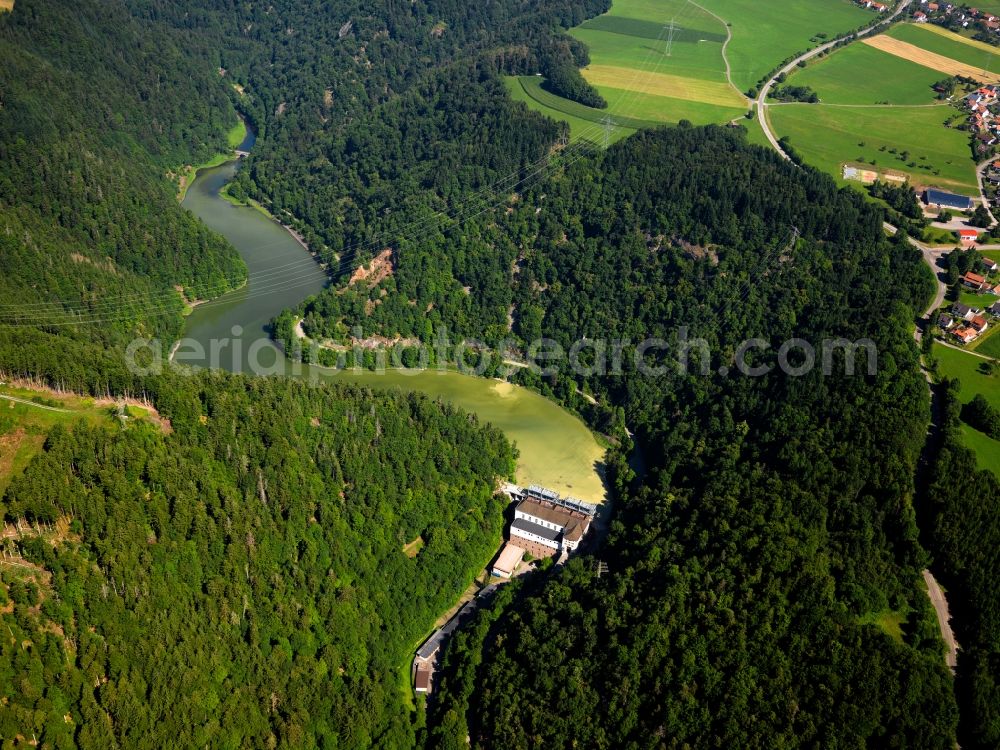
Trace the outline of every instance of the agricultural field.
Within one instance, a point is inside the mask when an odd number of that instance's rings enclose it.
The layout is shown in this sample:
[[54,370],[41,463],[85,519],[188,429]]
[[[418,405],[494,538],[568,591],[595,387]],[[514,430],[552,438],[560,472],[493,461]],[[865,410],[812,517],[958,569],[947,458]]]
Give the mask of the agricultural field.
[[985,434],[963,423],[961,427],[963,444],[975,452],[979,468],[991,471],[1000,477],[1000,441],[994,440]]
[[[978,192],[968,133],[955,127],[966,119],[957,109],[938,101],[931,87],[950,71],[974,66],[1000,81],[991,71],[1000,70],[990,54],[974,45],[981,44],[941,30],[929,31],[925,25],[903,24],[892,27],[888,33],[844,47],[792,74],[787,81],[791,85],[812,87],[820,99],[820,104],[771,104],[769,118],[779,136],[786,136],[802,158],[844,182],[841,169],[845,163],[874,165],[878,170],[889,169],[907,174],[914,186],[934,186],[977,197]],[[923,61],[945,60],[935,69],[900,54],[910,48],[925,56]]]
[[769,107],[769,119],[779,136],[786,137],[803,160],[828,173],[843,184],[842,165],[846,162],[865,162],[878,168],[906,172],[914,185],[931,185],[972,196],[978,195],[974,164],[971,157],[967,132],[945,127],[945,123],[956,111],[946,107],[905,106],[861,108],[796,103]]
[[949,106],[938,101],[931,87],[945,76],[940,73],[867,45],[855,43],[808,64],[806,68],[797,71],[787,80],[790,84],[809,87],[816,91],[822,104],[853,105],[928,105]]
[[1000,48],[994,48],[936,27],[931,30],[931,24],[914,24],[907,23],[895,25],[887,33],[868,41],[874,41],[884,37],[917,47],[933,55],[951,60],[974,69],[981,69],[992,75],[994,80],[1000,75]]
[[[541,88],[541,79],[535,76],[505,77],[505,82],[513,100],[524,102],[530,108],[540,112],[555,120],[563,121],[569,124],[571,140],[576,141],[583,139],[600,142],[603,138],[603,127],[600,121],[607,116],[607,111],[595,109],[560,97]],[[609,142],[613,143],[637,131],[633,128],[617,125],[610,133]],[[617,117],[616,123],[622,119]]]
[[941,376],[960,380],[961,385],[960,398],[963,403],[967,403],[977,394],[981,394],[996,408],[1000,409],[1000,366],[995,367],[992,374],[985,374],[982,367],[988,361],[959,349],[938,345],[934,345],[933,354],[938,364],[938,371]]
[[860,8],[848,0],[797,0],[793,3],[765,2],[758,0],[702,0],[702,5],[726,21],[732,30],[732,40],[727,48],[734,84],[743,91],[747,91],[788,57],[852,30],[872,23],[875,19],[875,13]]
[[[696,124],[721,123],[742,118],[751,104],[744,93],[788,55],[819,43],[835,35],[865,24],[873,17],[847,0],[799,0],[792,9],[744,0],[704,0],[701,5],[685,0],[615,0],[612,10],[573,29],[570,33],[589,47],[591,62],[581,73],[609,102],[607,110],[598,110],[565,100],[544,90],[540,78],[528,76],[507,80],[512,97],[539,111],[570,124],[573,139],[587,137],[598,142],[603,139],[602,120],[609,115],[617,125],[611,140],[618,140],[637,129],[686,119]],[[728,79],[724,49],[732,64],[732,81]],[[731,27],[732,39],[726,44]]]

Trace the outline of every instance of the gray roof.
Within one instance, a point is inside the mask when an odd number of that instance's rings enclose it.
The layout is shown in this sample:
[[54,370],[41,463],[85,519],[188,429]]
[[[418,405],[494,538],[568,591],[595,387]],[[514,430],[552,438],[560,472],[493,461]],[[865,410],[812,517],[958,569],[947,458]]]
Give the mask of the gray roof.
[[536,535],[553,541],[557,541],[561,532],[531,522],[524,519],[515,519],[511,525],[511,530],[518,530]]
[[932,188],[926,189],[926,200],[928,204],[938,205],[963,209],[971,208],[972,202],[969,197],[955,194]]
[[968,306],[957,302],[953,305],[952,312],[963,317],[967,314],[972,311],[972,308]]

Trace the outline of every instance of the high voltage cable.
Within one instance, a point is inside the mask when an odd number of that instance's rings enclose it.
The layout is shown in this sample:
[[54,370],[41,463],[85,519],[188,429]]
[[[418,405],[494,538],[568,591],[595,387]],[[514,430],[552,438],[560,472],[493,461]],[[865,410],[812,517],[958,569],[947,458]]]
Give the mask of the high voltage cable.
[[[20,306],[0,305],[0,310],[5,307],[16,307],[20,310],[41,306],[52,306],[51,310],[31,310],[25,315],[0,312],[15,318],[17,323],[0,323],[7,326],[37,326],[80,325],[113,321],[122,316],[90,317],[131,301],[144,304],[146,317],[175,313],[175,305],[161,305],[149,311],[148,303],[157,299],[176,301],[175,291],[164,292],[151,295],[135,295],[102,301],[81,309],[67,309],[58,302],[32,303]],[[531,169],[539,164],[545,165],[508,186],[508,182],[524,172],[525,167],[521,167],[464,199],[458,205],[467,206],[488,193],[512,189],[539,175],[545,180],[545,172],[564,169],[583,158],[587,151],[586,142],[592,133],[599,132],[601,125],[593,125],[578,136],[578,141],[563,152],[573,156],[554,161],[546,155],[527,166]],[[289,278],[269,278],[267,284],[247,291],[250,298],[300,286],[308,280],[317,264],[314,258],[310,257],[272,268],[250,277],[248,281],[259,282],[262,277],[275,277],[290,269],[302,270],[307,268],[310,272]],[[466,207],[451,215],[441,210],[405,225],[391,233],[399,236],[410,228],[428,224],[432,221],[446,219],[461,223],[502,205],[501,201],[487,206],[470,215],[465,215]],[[386,244],[380,237],[352,245],[327,267],[338,267],[331,277],[341,274],[346,264],[362,250]],[[653,62],[653,70],[637,70],[633,78],[631,91],[625,89],[615,104],[618,109],[628,97],[637,98],[640,92],[633,87],[639,76],[652,73],[660,66],[661,58]],[[230,301],[225,295],[199,305],[208,306]],[[258,246],[255,250],[281,243],[277,242]],[[422,236],[419,232],[415,237],[405,237],[410,240],[418,239]],[[434,224],[428,231],[439,228],[441,224]],[[653,57],[652,51],[646,54],[648,59]]]

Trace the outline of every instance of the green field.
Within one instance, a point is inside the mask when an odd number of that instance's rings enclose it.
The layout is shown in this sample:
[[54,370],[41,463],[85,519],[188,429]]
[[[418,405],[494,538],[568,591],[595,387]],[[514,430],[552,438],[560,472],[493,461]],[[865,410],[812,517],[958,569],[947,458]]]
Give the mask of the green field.
[[1000,360],[1000,336],[997,332],[1000,328],[1000,320],[993,320],[992,318],[990,323],[992,331],[988,329],[985,335],[971,347],[974,352]]
[[994,374],[986,375],[980,369],[986,360],[963,351],[935,344],[932,354],[938,363],[938,370],[941,376],[960,380],[961,386],[960,398],[963,403],[967,403],[978,393],[982,394],[995,408],[1000,409],[1000,365],[996,368]]
[[897,24],[887,32],[887,36],[918,46],[923,49],[969,65],[979,67],[991,72],[1000,72],[1000,60],[997,55],[1000,51],[998,47],[996,53],[982,49],[957,39],[948,37],[927,29],[923,24]]
[[[981,394],[996,408],[1000,409],[1000,367],[997,367],[992,375],[986,375],[980,369],[985,360],[974,355],[935,344],[932,355],[937,359],[939,375],[960,380],[960,402],[969,403],[976,394]],[[962,427],[964,443],[976,453],[979,465],[1000,474],[1000,443],[964,424]]]
[[[611,140],[621,139],[637,129],[686,119],[696,124],[721,123],[742,118],[750,103],[742,93],[789,55],[823,42],[818,33],[830,38],[871,21],[874,15],[845,0],[799,0],[791,8],[745,0],[704,0],[703,7],[687,0],[615,0],[611,10],[572,29],[570,33],[589,47],[591,63],[581,72],[608,101],[608,109],[597,110],[557,97],[541,88],[542,81],[530,75],[506,81],[513,98],[551,117],[570,123],[572,139],[588,138],[600,142],[604,136],[600,121],[609,116],[619,124]],[[727,78],[723,52],[729,23],[734,34],[726,49],[732,65],[732,84]],[[765,143],[758,125],[749,129],[759,137],[754,142]]]
[[233,127],[227,132],[227,141],[230,148],[235,149],[241,144],[246,137],[247,133],[247,128],[245,123],[241,116]]
[[[869,164],[874,160],[877,168],[898,170],[909,174],[913,184],[937,186],[972,196],[978,195],[974,164],[971,159],[967,132],[944,127],[944,123],[955,111],[944,107],[855,108],[796,103],[769,107],[770,120],[779,136],[787,136],[792,146],[805,161],[829,173],[842,182],[842,163],[863,161]],[[905,151],[906,159],[898,158]]]
[[874,21],[877,14],[860,8],[847,0],[798,0],[789,3],[765,2],[758,0],[704,0],[701,4],[731,24],[733,38],[727,50],[732,70],[733,81],[740,89],[746,91],[785,59],[826,41],[815,36],[823,32],[828,40]]
[[958,301],[971,307],[984,309],[995,302],[998,298],[994,295],[990,294],[983,294],[977,293],[969,289],[962,288],[960,292]]
[[981,432],[963,423],[961,427],[963,443],[975,452],[979,467],[991,471],[1000,478],[1000,442],[993,439]]
[[940,73],[863,44],[852,44],[814,62],[789,77],[789,84],[808,86],[815,90],[823,104],[871,105],[888,103],[909,105],[934,104],[936,95],[931,86],[943,78]]

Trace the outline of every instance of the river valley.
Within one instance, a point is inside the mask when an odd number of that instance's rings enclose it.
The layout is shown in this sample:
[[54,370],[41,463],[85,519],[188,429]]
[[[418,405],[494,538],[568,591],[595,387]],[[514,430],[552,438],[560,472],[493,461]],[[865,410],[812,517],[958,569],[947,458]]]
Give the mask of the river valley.
[[[220,191],[232,178],[240,163],[236,161],[199,171],[182,204],[232,243],[247,263],[249,277],[246,286],[195,308],[187,320],[184,343],[177,351],[174,360],[193,365],[210,365],[236,371],[261,371],[249,366],[251,359],[265,371],[319,379],[417,391],[452,402],[500,428],[520,449],[516,479],[523,484],[540,484],[590,502],[601,502],[605,497],[602,466],[604,451],[586,425],[577,417],[534,391],[500,381],[469,376],[457,372],[334,370],[292,364],[269,338],[267,325],[281,311],[322,290],[328,278],[306,249],[287,230],[255,208],[232,205],[220,196]],[[239,150],[247,151],[254,141],[251,133]]]

